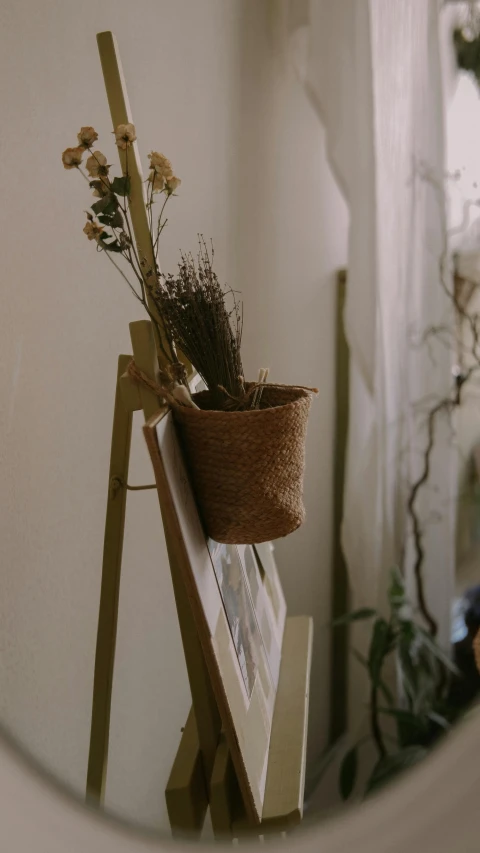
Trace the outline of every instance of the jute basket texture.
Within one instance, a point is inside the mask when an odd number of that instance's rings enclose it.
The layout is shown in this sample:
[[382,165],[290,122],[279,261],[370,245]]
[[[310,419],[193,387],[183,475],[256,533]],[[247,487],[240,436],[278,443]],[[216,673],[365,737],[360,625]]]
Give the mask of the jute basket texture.
[[199,409],[173,405],[173,414],[185,455],[195,495],[206,533],[217,542],[255,544],[285,536],[301,526],[305,518],[303,499],[303,481],[305,465],[305,442],[312,391],[298,387],[264,384],[262,388],[261,408],[241,411],[217,411],[209,409],[212,399],[208,390],[192,396]]

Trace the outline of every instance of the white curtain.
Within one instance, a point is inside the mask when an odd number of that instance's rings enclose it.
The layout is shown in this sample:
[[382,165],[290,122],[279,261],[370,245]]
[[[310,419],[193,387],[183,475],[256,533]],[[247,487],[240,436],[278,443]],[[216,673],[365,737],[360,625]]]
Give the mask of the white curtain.
[[[445,239],[442,79],[439,44],[439,2],[429,0],[310,0],[300,29],[292,34],[297,66],[326,129],[330,162],[350,208],[347,304],[344,318],[351,354],[350,421],[348,441],[343,541],[355,607],[383,605],[389,568],[404,557],[410,577],[414,561],[411,532],[406,511],[407,490],[421,470],[426,439],[425,421],[427,406],[451,392],[451,350],[434,339],[429,345],[419,346],[421,334],[432,325],[452,326],[450,304],[441,286],[439,270]],[[417,502],[424,529],[426,597],[444,643],[449,639],[449,613],[454,574],[455,454],[447,417],[438,419],[430,477]],[[354,667],[351,676],[351,723],[359,724],[365,686]],[[354,638],[356,643],[367,644],[367,631]]]

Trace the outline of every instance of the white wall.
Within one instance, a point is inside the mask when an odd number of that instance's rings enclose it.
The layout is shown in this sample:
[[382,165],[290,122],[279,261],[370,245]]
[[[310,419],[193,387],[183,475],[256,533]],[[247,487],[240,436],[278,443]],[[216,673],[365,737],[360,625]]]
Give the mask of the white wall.
[[270,380],[318,387],[319,393],[312,403],[307,443],[307,465],[305,483],[306,525],[275,546],[290,613],[313,613],[315,630],[310,709],[309,754],[312,760],[326,744],[329,707],[329,635],[331,574],[334,401],[334,371],[336,271],[347,262],[347,210],[326,161],[324,130],[294,73],[281,23],[276,17],[278,3],[270,3],[270,14],[259,27],[257,5],[253,2],[247,5],[244,21],[244,40],[249,47],[243,51],[241,118],[241,160],[249,167],[240,169],[237,190],[236,269],[245,304],[244,360],[247,375],[256,377],[259,367],[270,366]]
[[[306,493],[308,520],[304,528],[276,549],[291,612],[313,612],[316,622],[310,749],[316,753],[326,739],[328,686],[327,622],[330,578],[335,268],[345,261],[346,214],[326,164],[321,128],[291,73],[275,59],[268,15],[276,6],[264,0],[142,0],[133,6],[122,0],[42,0],[3,0],[0,10],[0,145],[2,308],[0,315],[0,469],[2,474],[0,529],[0,718],[35,755],[81,793],[86,771],[109,450],[117,354],[129,351],[128,322],[141,316],[119,277],[82,234],[88,189],[76,174],[64,171],[59,158],[82,124],[93,124],[100,134],[99,146],[114,161],[115,155],[94,33],[113,28],[118,38],[144,162],[151,147],[166,152],[183,182],[163,244],[162,265],[172,270],[179,249],[194,246],[198,229],[215,240],[219,274],[244,292],[245,305],[245,363],[250,376],[267,364],[275,380],[319,385],[310,425]],[[190,702],[156,498],[148,493],[129,495],[114,690],[107,804],[133,820],[164,826],[163,790]],[[139,484],[152,478],[137,419],[130,479]]]
[[[94,2],[7,0],[1,7],[1,48],[2,158],[1,162],[2,216],[1,242],[3,307],[1,314],[1,533],[1,719],[51,768],[81,792],[85,779],[113,400],[118,352],[129,352],[128,322],[141,316],[121,279],[82,234],[89,191],[79,175],[63,170],[59,154],[75,141],[80,124],[93,124],[100,134],[99,145],[115,163],[116,155],[95,41],[96,31],[113,28],[118,38],[145,165],[151,147],[167,152],[184,182],[161,254],[166,268],[174,268],[179,247],[194,246],[199,228],[214,237],[222,274],[227,265],[230,215],[231,120],[237,92],[238,20],[241,2],[217,0],[126,3],[110,0]],[[188,689],[156,497],[151,493],[129,495],[114,693],[107,803],[136,819],[157,824],[163,817],[163,789],[189,706]],[[151,482],[152,474],[137,421],[131,481]]]

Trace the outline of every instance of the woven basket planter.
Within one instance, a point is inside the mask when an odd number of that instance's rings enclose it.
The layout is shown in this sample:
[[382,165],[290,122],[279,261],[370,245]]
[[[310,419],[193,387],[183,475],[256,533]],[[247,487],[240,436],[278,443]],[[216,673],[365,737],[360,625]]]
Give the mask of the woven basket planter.
[[200,409],[174,406],[173,413],[184,451],[199,509],[207,535],[221,543],[259,543],[285,536],[299,527],[304,522],[303,485],[306,429],[312,394],[308,390],[291,386],[275,386],[266,384],[262,393],[262,409],[223,412],[209,409],[211,398],[209,392],[201,392],[192,397]]

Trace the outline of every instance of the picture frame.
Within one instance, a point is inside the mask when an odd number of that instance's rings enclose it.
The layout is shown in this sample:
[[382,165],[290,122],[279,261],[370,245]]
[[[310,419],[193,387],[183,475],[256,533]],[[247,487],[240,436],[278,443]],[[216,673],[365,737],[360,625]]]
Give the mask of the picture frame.
[[219,544],[206,537],[195,501],[171,412],[165,407],[143,427],[154,470],[164,519],[176,544],[176,558],[191,606],[192,612],[248,818],[256,823],[261,822],[267,775],[269,750],[286,616],[286,606],[270,543],[257,546]]

